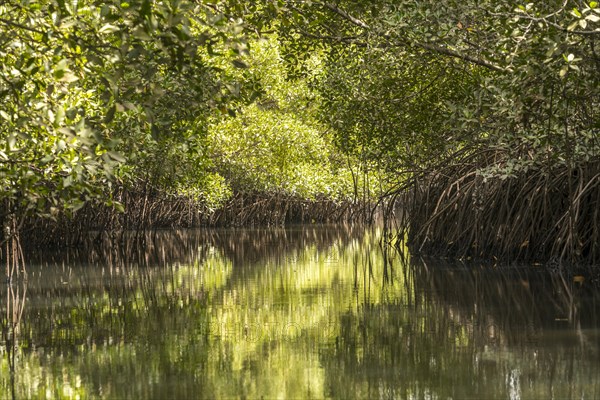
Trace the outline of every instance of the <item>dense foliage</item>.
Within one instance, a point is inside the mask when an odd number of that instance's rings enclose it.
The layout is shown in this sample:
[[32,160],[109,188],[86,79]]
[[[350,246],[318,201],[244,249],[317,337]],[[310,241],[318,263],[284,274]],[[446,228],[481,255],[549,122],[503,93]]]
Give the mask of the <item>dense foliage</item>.
[[[175,36],[169,29],[177,25],[168,20],[175,10],[163,9],[164,15],[151,11],[149,2],[133,7],[127,3],[106,3],[24,2],[3,5],[1,9],[2,42],[2,152],[2,196],[6,212],[33,210],[43,215],[53,213],[59,208],[77,209],[106,185],[116,172],[116,167],[124,161],[124,155],[117,152],[120,142],[130,137],[123,135],[124,125],[137,126],[141,114],[150,114],[151,110],[130,102],[144,91],[158,90],[157,83],[175,62],[156,42],[146,41],[155,29],[167,40],[168,35]],[[185,39],[179,48],[185,50]]]
[[[550,149],[556,160],[589,158],[598,152],[594,135],[598,128],[598,73],[597,39],[600,34],[600,9],[597,2],[560,1],[539,3],[503,2],[437,2],[399,3],[390,1],[338,3],[291,1],[286,3],[291,15],[285,28],[288,39],[301,36],[311,44],[327,42],[332,48],[328,59],[326,77],[321,83],[325,96],[323,116],[334,128],[346,150],[364,151],[375,160],[388,153],[387,165],[402,171],[412,162],[421,166],[465,145],[495,146],[512,153],[531,151],[533,160],[542,161]],[[290,52],[299,47],[297,40],[289,44]]]
[[[318,121],[319,105],[318,93],[310,88],[307,79],[286,80],[286,69],[276,40],[263,40],[253,44],[251,56],[244,58],[249,69],[241,74],[240,80],[258,91],[260,96],[256,102],[238,108],[237,117],[218,121],[210,127],[211,152],[217,171],[225,177],[232,190],[239,192],[279,192],[304,198],[324,197],[341,200],[353,191],[351,174],[347,162],[332,144],[332,137],[327,128]],[[316,75],[320,73],[320,58],[315,54],[311,60],[310,74]]]
[[[25,1],[0,5],[1,50],[0,124],[0,215],[6,240],[17,232],[26,218],[58,219],[75,214],[86,204],[108,205],[118,211],[139,205],[125,193],[154,193],[153,197],[186,196],[211,210],[223,204],[234,190],[289,193],[304,197],[326,196],[342,198],[352,193],[353,184],[337,180],[339,168],[343,179],[352,179],[335,154],[335,148],[313,114],[305,114],[311,95],[305,83],[285,80],[276,44],[262,52],[256,35],[241,18],[233,18],[230,6],[224,2],[164,1],[101,2],[89,0],[74,3],[59,1]],[[254,59],[247,59],[251,42],[258,48]]]

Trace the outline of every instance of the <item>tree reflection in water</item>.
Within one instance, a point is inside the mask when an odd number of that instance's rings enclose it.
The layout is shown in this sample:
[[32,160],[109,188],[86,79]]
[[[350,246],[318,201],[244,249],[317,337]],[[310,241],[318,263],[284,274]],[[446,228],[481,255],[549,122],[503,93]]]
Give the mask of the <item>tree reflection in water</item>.
[[342,316],[340,340],[322,359],[332,385],[330,394],[335,397],[476,398],[597,398],[600,394],[600,385],[597,379],[600,342],[597,308],[598,294],[586,286],[558,275],[549,275],[538,268],[503,268],[445,263],[439,260],[417,260],[408,268],[413,297],[400,304],[382,304],[376,307],[364,307],[358,313],[348,312]]
[[549,275],[535,267],[509,268],[444,263],[437,260],[407,260],[380,247],[379,231],[355,227],[324,227],[308,226],[283,229],[257,229],[186,231],[159,231],[116,244],[104,243],[76,252],[29,254],[29,277],[25,286],[3,285],[2,373],[0,383],[4,397],[205,398],[249,397],[336,398],[394,397],[405,398],[599,398],[598,374],[599,342],[596,292],[588,290],[588,281]]
[[8,369],[3,366],[3,375],[8,375],[8,387],[6,392],[11,394],[9,398],[16,399],[16,380],[20,371],[18,369],[18,363],[19,335],[20,323],[25,305],[27,286],[21,279],[15,279],[16,281],[7,283],[7,287],[5,299],[5,308],[1,322],[3,351]]

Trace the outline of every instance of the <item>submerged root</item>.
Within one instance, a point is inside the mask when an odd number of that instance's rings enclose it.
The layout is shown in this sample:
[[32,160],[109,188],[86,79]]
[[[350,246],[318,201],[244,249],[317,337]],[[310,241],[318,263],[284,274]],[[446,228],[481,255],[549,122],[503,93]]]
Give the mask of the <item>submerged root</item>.
[[113,194],[112,198],[123,206],[125,212],[120,212],[114,207],[96,204],[88,204],[70,217],[63,213],[54,219],[26,218],[22,231],[22,241],[29,246],[42,247],[67,247],[80,246],[83,242],[91,240],[101,241],[108,235],[113,239],[124,238],[132,232],[140,233],[146,230],[166,228],[187,228],[209,226],[280,226],[292,223],[329,223],[355,220],[359,217],[365,218],[370,215],[370,204],[365,205],[348,201],[335,201],[328,199],[318,199],[310,200],[288,195],[275,193],[238,193],[222,206],[215,210],[208,209],[200,200],[185,196],[169,194],[144,186],[134,189],[122,189]]
[[25,259],[21,245],[20,232],[21,225],[17,220],[14,214],[9,214],[3,219],[2,226],[2,240],[0,240],[0,260],[3,260],[5,264],[5,277],[8,282],[12,282],[14,278],[19,278],[22,274],[26,279]]
[[360,213],[365,208],[360,205],[344,201],[338,202],[327,199],[319,199],[309,200],[282,194],[266,194],[260,193],[250,194],[238,193],[225,206],[210,214],[207,221],[208,225],[215,226],[246,226],[250,225],[271,226],[279,226],[290,223],[305,223],[320,222],[318,223],[350,221],[356,213]]
[[481,159],[434,171],[420,177],[404,198],[409,217],[405,226],[408,230],[408,245],[416,252],[460,258],[491,258],[506,261],[548,262],[551,258],[567,265],[582,264],[599,264],[600,257],[600,161],[588,162],[569,167],[565,165],[524,169],[511,176],[498,176],[485,178],[481,173]]

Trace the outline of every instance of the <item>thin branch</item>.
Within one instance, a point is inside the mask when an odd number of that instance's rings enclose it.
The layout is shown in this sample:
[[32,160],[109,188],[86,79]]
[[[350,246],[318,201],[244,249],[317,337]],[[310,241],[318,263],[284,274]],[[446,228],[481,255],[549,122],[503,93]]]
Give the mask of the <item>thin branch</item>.
[[0,22],[4,23],[5,25],[9,25],[18,28],[22,29],[39,34],[43,35],[45,33],[44,32],[15,22],[2,18],[0,18]]
[[432,44],[428,43],[415,43],[414,46],[441,54],[449,56],[453,58],[461,59],[468,62],[499,72],[507,72],[504,68],[490,62],[464,54],[458,52],[447,48]]
[[364,29],[370,30],[371,28],[369,25],[358,19],[354,17],[353,17],[346,12],[337,7],[336,5],[328,3],[323,3],[323,6],[334,12],[356,25]]

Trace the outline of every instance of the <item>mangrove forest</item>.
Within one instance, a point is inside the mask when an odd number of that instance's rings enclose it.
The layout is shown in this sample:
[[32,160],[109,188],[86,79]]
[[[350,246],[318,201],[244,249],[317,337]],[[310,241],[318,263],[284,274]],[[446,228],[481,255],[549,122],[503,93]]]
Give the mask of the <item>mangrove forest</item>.
[[3,256],[19,264],[20,245],[74,245],[91,230],[99,235],[161,227],[276,225],[292,222],[371,220],[377,207],[396,235],[416,252],[446,256],[545,262],[553,260],[565,265],[596,264],[599,258],[599,73],[600,8],[597,2],[560,1],[539,3],[449,1],[402,4],[392,1],[337,2],[299,1],[18,1],[0,5],[1,50],[0,93],[0,168]]
[[599,364],[600,244],[600,3],[596,1],[384,0],[8,0],[0,3],[0,256],[6,282],[0,291],[2,319],[0,382],[1,398],[590,398],[600,396]]

